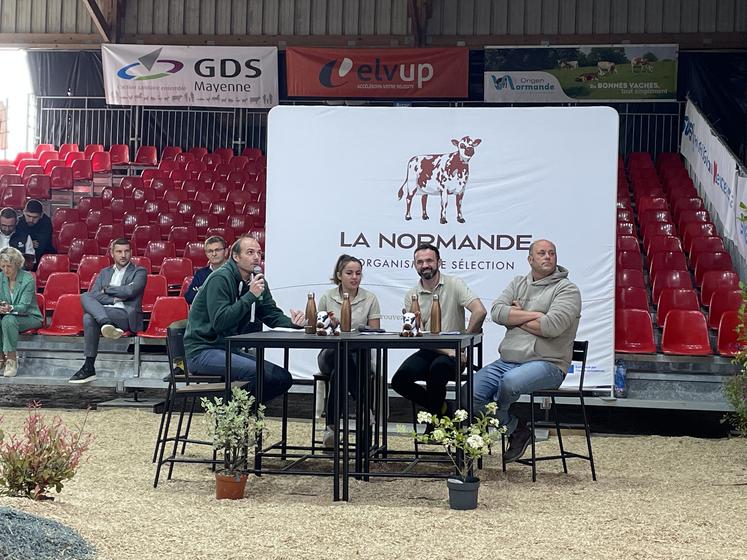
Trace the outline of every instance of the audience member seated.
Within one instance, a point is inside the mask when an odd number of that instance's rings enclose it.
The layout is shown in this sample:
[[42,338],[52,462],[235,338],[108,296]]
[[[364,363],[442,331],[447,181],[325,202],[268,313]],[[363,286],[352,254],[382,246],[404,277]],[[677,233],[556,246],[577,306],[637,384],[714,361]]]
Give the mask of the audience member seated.
[[84,335],[84,349],[85,361],[82,367],[68,381],[76,384],[87,383],[95,379],[96,375],[94,364],[97,355],[100,336],[112,339],[119,339],[126,331],[137,332],[143,330],[142,300],[147,278],[147,271],[131,262],[132,252],[130,243],[127,239],[121,238],[111,242],[110,251],[114,265],[101,270],[89,291],[81,295],[81,305],[83,309]]
[[3,273],[0,277],[0,326],[2,346],[0,354],[0,367],[4,367],[4,377],[14,377],[17,372],[17,355],[16,351],[19,332],[42,327],[42,316],[37,304],[35,283],[33,275],[23,269],[25,259],[21,252],[11,246],[0,249],[0,267]]
[[33,246],[35,253],[35,259],[34,269],[35,271],[42,255],[57,253],[53,244],[53,231],[51,219],[43,211],[43,207],[40,201],[31,199],[26,204],[18,223],[18,230],[25,233],[31,237]]
[[34,265],[35,252],[31,236],[27,233],[18,229],[18,216],[15,210],[9,207],[5,207],[0,212],[0,249],[7,247],[12,247],[18,250],[24,255],[25,261],[24,269],[30,270]]
[[207,238],[204,244],[204,249],[208,259],[209,264],[197,270],[187,290],[184,295],[187,303],[191,305],[200,288],[211,273],[221,267],[226,261],[228,257],[228,250],[226,241],[221,236],[212,236]]
[[[305,324],[305,314],[291,308],[289,318],[277,306],[262,273],[252,274],[262,259],[262,251],[257,241],[245,233],[233,244],[230,257],[225,264],[209,276],[197,294],[190,309],[184,340],[188,370],[200,374],[226,376],[226,337],[255,331],[254,318],[270,327],[302,328]],[[266,361],[263,382],[263,401],[267,402],[287,392],[293,383],[290,371]],[[251,393],[256,394],[256,360],[254,356],[241,352],[237,349],[232,357],[232,380],[248,381],[248,389]]]

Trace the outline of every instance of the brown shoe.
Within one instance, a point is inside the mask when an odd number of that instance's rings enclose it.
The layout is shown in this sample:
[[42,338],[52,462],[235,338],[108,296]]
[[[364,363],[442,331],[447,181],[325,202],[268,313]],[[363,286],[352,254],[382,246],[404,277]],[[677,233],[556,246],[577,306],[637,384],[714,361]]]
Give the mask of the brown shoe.
[[509,437],[509,447],[502,456],[505,463],[515,462],[523,456],[532,439],[533,435],[531,430],[523,424],[520,424]]

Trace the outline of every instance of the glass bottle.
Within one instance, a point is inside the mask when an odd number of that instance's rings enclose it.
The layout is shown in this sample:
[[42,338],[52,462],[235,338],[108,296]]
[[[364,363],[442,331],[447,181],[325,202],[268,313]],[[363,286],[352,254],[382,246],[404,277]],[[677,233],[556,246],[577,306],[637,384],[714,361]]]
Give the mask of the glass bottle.
[[343,302],[341,307],[340,316],[340,328],[341,332],[351,332],[352,328],[352,312],[349,294],[347,293],[343,293]]
[[430,316],[430,332],[433,334],[437,334],[441,332],[441,309],[440,300],[438,294],[434,294],[432,304]]
[[307,334],[314,334],[316,331],[316,323],[317,309],[314,297],[316,296],[313,292],[309,292],[305,310],[306,321],[305,332]]

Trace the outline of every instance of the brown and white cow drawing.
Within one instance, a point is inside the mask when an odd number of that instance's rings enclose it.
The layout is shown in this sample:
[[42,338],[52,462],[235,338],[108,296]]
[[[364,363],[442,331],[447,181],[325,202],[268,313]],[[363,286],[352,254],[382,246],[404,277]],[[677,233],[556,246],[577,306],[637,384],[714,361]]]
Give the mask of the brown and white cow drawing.
[[641,57],[636,57],[631,59],[631,72],[636,72],[636,69],[641,72],[645,71],[648,72],[653,72],[654,68],[652,63],[648,59]]
[[465,223],[461,207],[462,200],[469,176],[469,162],[475,151],[475,147],[481,143],[481,139],[473,139],[466,135],[461,140],[451,139],[452,144],[458,149],[449,153],[413,156],[408,162],[406,179],[398,191],[398,199],[401,200],[406,191],[406,209],[405,220],[411,220],[411,206],[413,197],[417,194],[421,195],[422,211],[422,220],[428,220],[427,208],[427,196],[432,195],[439,195],[441,204],[440,223],[447,224],[446,211],[448,203],[448,195],[455,195],[458,223]]

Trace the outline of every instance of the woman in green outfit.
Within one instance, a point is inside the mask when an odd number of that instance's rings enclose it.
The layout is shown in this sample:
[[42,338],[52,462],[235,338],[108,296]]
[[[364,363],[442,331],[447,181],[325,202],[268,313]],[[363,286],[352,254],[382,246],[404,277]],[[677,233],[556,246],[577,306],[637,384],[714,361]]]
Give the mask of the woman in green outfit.
[[42,324],[42,317],[36,299],[36,288],[34,276],[23,269],[25,259],[21,252],[12,247],[0,248],[0,264],[3,274],[0,274],[0,340],[2,344],[0,351],[0,367],[4,368],[3,373],[5,377],[14,377],[17,372],[17,342],[19,333],[29,329],[39,328]]

